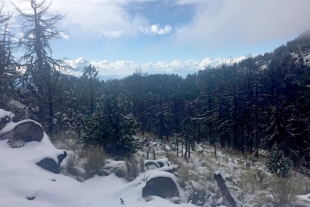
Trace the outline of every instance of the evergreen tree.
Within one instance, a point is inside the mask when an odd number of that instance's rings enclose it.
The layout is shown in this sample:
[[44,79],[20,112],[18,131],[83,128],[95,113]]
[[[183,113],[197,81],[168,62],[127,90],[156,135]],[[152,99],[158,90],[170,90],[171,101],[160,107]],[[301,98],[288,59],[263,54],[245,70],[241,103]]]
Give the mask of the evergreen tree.
[[13,4],[20,15],[24,22],[22,26],[23,37],[20,40],[18,44],[20,48],[24,49],[24,54],[21,59],[24,63],[26,70],[23,76],[27,86],[32,92],[39,103],[47,99],[48,101],[48,110],[44,111],[45,108],[39,107],[39,117],[41,122],[45,123],[44,117],[48,116],[48,131],[53,134],[53,122],[54,116],[52,88],[54,83],[50,81],[54,78],[52,76],[57,73],[57,69],[61,69],[66,66],[62,60],[54,59],[52,56],[52,49],[50,45],[50,41],[56,39],[61,38],[63,33],[57,29],[57,25],[62,21],[63,16],[59,14],[50,15],[48,11],[52,3],[45,0],[40,1],[32,0],[25,0],[25,2],[29,3],[31,8],[31,13],[22,11],[20,8]]
[[12,40],[12,35],[10,31],[11,30],[10,25],[11,15],[7,15],[3,14],[3,4],[0,9],[0,28],[1,26],[0,35],[0,107],[4,107],[7,103],[9,99],[13,97],[15,90],[15,83],[17,78],[19,74],[16,70],[17,65],[12,54],[15,48],[15,45]]
[[90,65],[83,68],[83,74],[81,78],[82,81],[85,80],[87,89],[84,90],[86,90],[84,96],[84,98],[87,97],[89,98],[89,111],[91,115],[94,111],[94,107],[95,107],[94,103],[96,95],[97,95],[95,89],[96,91],[96,85],[99,81],[98,72],[95,66]]
[[139,124],[136,119],[130,113],[130,107],[131,103],[127,102],[125,97],[122,91],[115,91],[115,85],[111,84],[106,91],[105,95],[103,97],[100,101],[99,107],[95,111],[89,118],[85,120],[85,124],[83,128],[83,135],[81,141],[87,144],[98,145],[103,148],[108,153],[121,156],[127,156],[134,153],[138,147],[135,143],[135,139],[133,137],[136,133],[139,128]]

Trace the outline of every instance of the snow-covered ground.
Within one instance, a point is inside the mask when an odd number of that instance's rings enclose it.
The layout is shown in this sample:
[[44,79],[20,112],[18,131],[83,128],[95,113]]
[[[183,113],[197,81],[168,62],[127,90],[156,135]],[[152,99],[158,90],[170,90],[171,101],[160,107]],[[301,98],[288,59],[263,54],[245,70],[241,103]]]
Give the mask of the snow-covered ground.
[[[208,145],[199,144],[191,154],[191,158],[186,160],[180,157],[181,151],[177,158],[173,142],[163,143],[155,139],[148,143],[155,149],[157,159],[164,163],[169,162],[169,166],[142,173],[134,180],[130,182],[113,174],[106,176],[96,176],[82,182],[77,181],[74,177],[61,174],[55,174],[40,167],[36,163],[45,158],[51,158],[57,162],[57,155],[62,154],[64,148],[56,149],[49,139],[48,135],[44,133],[43,141],[39,142],[27,142],[22,148],[11,148],[7,140],[0,140],[0,207],[100,207],[104,206],[113,207],[119,206],[138,207],[170,207],[174,206],[185,207],[192,207],[196,206],[188,202],[190,196],[203,195],[198,199],[206,201],[204,207],[221,206],[225,203],[212,174],[219,171],[226,180],[226,184],[235,198],[241,201],[247,207],[264,206],[264,198],[272,196],[268,188],[274,177],[264,168],[264,156],[252,163],[250,155],[246,155],[233,151],[217,149],[217,156],[215,157],[213,148]],[[176,204],[169,200],[154,196],[145,200],[142,196],[142,189],[146,184],[146,180],[157,176],[169,177],[176,182],[180,191],[181,204]],[[293,184],[297,185],[304,184],[299,188],[309,186],[309,178],[295,172]],[[302,207],[310,206],[310,194],[299,196],[295,206]],[[179,168],[176,174],[177,180],[173,175],[161,170],[177,168],[171,164],[177,164]],[[146,159],[146,149],[138,151],[136,155],[138,161],[140,157]],[[0,109],[0,119],[6,116],[13,117],[14,115]],[[10,122],[2,131],[13,127],[14,123]],[[71,146],[75,140],[67,141]],[[76,152],[68,150],[69,155]],[[112,160],[108,165],[114,165]],[[119,161],[114,163],[119,165]]]
[[[56,150],[49,141],[49,137],[45,134],[44,139],[40,142],[32,142],[26,143],[24,147],[20,148],[12,148],[7,144],[7,140],[0,140],[0,207],[54,207],[97,207],[107,206],[111,207],[122,206],[120,198],[124,200],[126,206],[131,207],[159,207],[168,207],[177,205],[170,201],[154,196],[153,200],[146,202],[142,195],[142,189],[145,185],[143,173],[132,182],[128,182],[123,179],[117,177],[113,174],[105,177],[96,176],[83,182],[79,182],[73,178],[60,174],[54,174],[36,165],[35,163],[46,157],[55,157]],[[190,207],[195,205],[185,203],[178,206],[186,206]]]

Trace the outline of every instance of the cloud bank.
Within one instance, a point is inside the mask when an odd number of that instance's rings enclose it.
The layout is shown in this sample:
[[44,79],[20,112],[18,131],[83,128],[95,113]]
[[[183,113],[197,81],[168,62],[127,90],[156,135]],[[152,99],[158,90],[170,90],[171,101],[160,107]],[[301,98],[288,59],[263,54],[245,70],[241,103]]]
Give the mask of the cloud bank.
[[[197,0],[198,4],[195,15],[190,23],[177,29],[176,38],[176,42],[181,45],[186,44],[201,46],[218,47],[227,44],[233,47],[240,47],[240,44],[247,45],[260,44],[276,40],[288,40],[298,35],[302,32],[310,28],[308,21],[310,17],[310,0],[261,0],[257,1],[241,0],[227,1],[229,0],[209,0],[199,1]],[[188,3],[188,0],[179,0],[179,3]]]
[[75,60],[67,60],[68,65],[77,70],[71,71],[70,74],[77,76],[81,76],[82,74],[83,67],[87,66],[90,64],[96,67],[99,72],[99,75],[103,77],[106,76],[117,76],[124,77],[133,74],[137,69],[141,69],[144,72],[151,74],[160,73],[173,74],[177,74],[185,76],[188,74],[192,74],[209,66],[212,67],[218,66],[224,64],[231,64],[239,62],[245,59],[247,57],[241,57],[229,59],[217,58],[212,58],[208,57],[199,62],[200,61],[186,60],[174,60],[170,62],[158,61],[159,62],[137,63],[133,61],[129,61],[119,60],[114,62],[106,60],[98,61],[88,61],[81,57]]
[[[78,0],[54,0],[50,11],[56,11],[67,15],[62,24],[69,32],[71,36],[85,36],[95,38],[105,37],[112,38],[117,38],[125,35],[134,36],[143,34],[158,35],[162,35],[171,33],[175,33],[175,44],[182,45],[194,45],[204,47],[217,47],[223,44],[229,44],[235,47],[242,43],[251,44],[258,44],[281,38],[287,40],[310,28],[308,21],[310,17],[310,0],[261,0],[257,1],[241,0],[236,0],[232,1],[226,0]],[[148,3],[154,2],[159,6],[170,8],[171,13],[175,12],[175,4],[181,8],[186,9],[191,5],[195,10],[194,14],[186,22],[173,25],[169,24],[160,25],[160,20],[147,18],[142,11],[147,9]],[[27,9],[27,5],[17,0],[11,0],[17,5]],[[8,1],[5,6],[12,7]]]

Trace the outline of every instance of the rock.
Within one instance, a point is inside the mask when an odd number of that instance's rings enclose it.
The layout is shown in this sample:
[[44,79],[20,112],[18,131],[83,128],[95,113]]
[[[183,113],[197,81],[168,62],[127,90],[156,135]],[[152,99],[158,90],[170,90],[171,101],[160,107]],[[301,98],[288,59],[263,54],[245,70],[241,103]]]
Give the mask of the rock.
[[158,196],[164,198],[168,198],[179,197],[179,192],[177,187],[174,181],[169,177],[156,177],[147,181],[145,186],[142,190],[142,196],[144,197],[153,196],[151,195]]
[[56,174],[59,174],[60,172],[60,165],[63,160],[67,155],[67,154],[64,150],[64,153],[57,156],[58,160],[58,163],[56,163],[54,159],[49,158],[45,158],[39,162],[35,163],[39,166],[47,170]]
[[2,133],[0,135],[0,140],[2,140],[9,139],[10,145],[14,148],[21,147],[27,142],[36,141],[40,142],[43,138],[44,135],[43,130],[40,124],[32,120],[25,120],[12,124],[13,128],[11,129],[4,128]]
[[14,116],[14,114],[12,112],[6,111],[2,109],[0,109],[0,131],[4,128],[7,123],[11,122]]
[[47,170],[56,174],[59,174],[60,172],[60,167],[53,159],[49,158],[45,158],[39,162],[35,163],[39,166]]
[[146,160],[145,162],[144,160],[145,169],[148,170],[153,170],[161,167],[159,165],[157,162],[150,160]]
[[35,198],[35,196],[31,196],[33,197],[25,197],[29,200],[34,200]]
[[170,161],[169,162],[168,158],[161,158],[163,159],[151,160],[146,160],[144,161],[145,169],[148,170],[153,170],[158,168],[162,168],[166,166],[170,166],[172,165]]
[[58,165],[60,165],[64,158],[65,159],[67,156],[67,154],[65,150],[64,153],[57,156],[58,160]]

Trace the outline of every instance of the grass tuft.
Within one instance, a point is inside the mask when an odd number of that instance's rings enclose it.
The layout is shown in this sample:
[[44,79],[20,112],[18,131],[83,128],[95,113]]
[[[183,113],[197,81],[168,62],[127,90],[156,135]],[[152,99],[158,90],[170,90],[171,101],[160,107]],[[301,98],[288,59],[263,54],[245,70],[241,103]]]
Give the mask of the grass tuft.
[[106,161],[106,155],[104,151],[99,147],[95,146],[91,146],[86,149],[83,154],[86,159],[86,161],[83,166],[85,171],[84,177],[87,179],[97,174],[104,165]]
[[291,178],[276,178],[273,183],[271,183],[270,187],[270,191],[271,195],[267,197],[267,201],[274,204],[275,207],[287,207],[292,206],[293,202],[296,201],[297,197],[300,192],[300,186],[295,183]]
[[80,172],[77,167],[78,165],[78,157],[77,155],[73,153],[73,154],[68,155],[68,157],[66,159],[66,172],[74,176],[80,176]]

